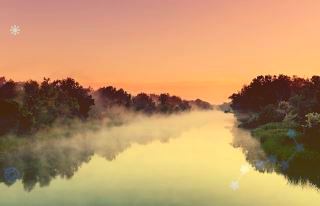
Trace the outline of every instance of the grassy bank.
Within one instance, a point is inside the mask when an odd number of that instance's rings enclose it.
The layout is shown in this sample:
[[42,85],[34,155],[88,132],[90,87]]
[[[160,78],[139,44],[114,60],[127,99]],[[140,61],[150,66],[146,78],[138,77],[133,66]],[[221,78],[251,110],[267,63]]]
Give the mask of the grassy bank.
[[[305,137],[298,124],[287,122],[272,122],[258,127],[252,130],[252,134],[254,138],[257,138],[260,142],[263,149],[268,155],[272,155],[277,156],[278,159],[285,160],[289,159],[294,153],[295,157],[304,158],[314,157],[314,155],[320,155],[320,153],[314,150],[304,143]],[[296,143],[303,144],[304,150],[300,152],[296,153]],[[289,137],[287,132],[291,130],[296,131],[296,135],[295,140]]]

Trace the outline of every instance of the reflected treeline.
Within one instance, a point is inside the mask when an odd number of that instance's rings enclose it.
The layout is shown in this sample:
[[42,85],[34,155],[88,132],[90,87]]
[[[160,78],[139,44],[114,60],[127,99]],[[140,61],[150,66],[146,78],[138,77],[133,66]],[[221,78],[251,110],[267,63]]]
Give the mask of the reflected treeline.
[[[173,127],[173,122],[176,122],[182,115],[173,116],[169,118],[163,117],[156,117],[152,118],[138,117],[130,123],[115,127],[110,127],[94,131],[90,130],[76,133],[74,136],[39,140],[39,137],[35,137],[33,142],[29,141],[24,145],[18,147],[10,151],[0,151],[0,182],[9,186],[17,182],[21,181],[26,191],[31,191],[38,183],[41,187],[49,185],[52,180],[58,177],[68,179],[74,176],[75,174],[84,163],[88,163],[94,154],[104,157],[109,161],[115,160],[117,156],[135,144],[145,145],[154,141],[167,142],[172,138],[177,137],[186,130],[203,124],[207,120],[198,118],[205,115],[201,114],[185,115],[185,121],[180,121],[179,126]],[[8,180],[5,173],[7,168],[14,168],[18,171],[19,175],[16,180]]]
[[[0,169],[3,173],[8,167],[15,168],[19,173],[19,177],[16,178],[21,180],[26,191],[31,191],[38,182],[42,186],[48,186],[51,180],[59,176],[67,179],[72,177],[78,169],[84,162],[88,162],[93,154],[93,151],[89,149],[80,149],[71,145],[60,145],[52,142],[40,145],[32,144],[18,149],[14,151],[6,152],[1,152],[0,165]],[[0,181],[8,185],[9,186],[15,183],[15,181],[10,181],[3,175],[0,176]]]
[[[82,140],[81,146],[79,143],[71,144],[77,140],[70,140],[70,142],[65,140],[60,140],[41,143],[37,143],[22,147],[14,151],[0,153],[0,171],[4,174],[5,169],[11,167],[16,168],[20,175],[17,179],[21,179],[23,186],[26,191],[31,191],[38,182],[41,187],[46,186],[55,178],[59,177],[67,179],[71,178],[78,170],[82,164],[89,162],[92,156],[96,154],[105,158],[109,161],[115,160],[118,155],[130,147],[133,143],[146,144],[156,139],[153,138],[128,141],[127,139],[117,138],[107,138],[106,142],[99,139],[97,143],[89,143],[87,139]],[[15,183],[15,181],[11,182],[7,180],[3,174],[0,177],[0,182],[2,182],[9,186]],[[168,142],[169,137],[165,138],[158,138],[162,142]]]
[[246,160],[250,162],[252,162],[256,160],[264,159],[268,158],[267,157],[265,153],[261,148],[260,146],[260,142],[255,139],[250,135],[250,131],[242,128],[238,127],[238,122],[235,120],[234,126],[231,129],[231,134],[232,132],[234,138],[232,144],[235,148],[240,148],[246,155]]
[[233,146],[237,148],[241,148],[246,156],[246,160],[258,171],[263,172],[269,172],[267,173],[275,172],[282,175],[292,184],[304,186],[310,185],[320,189],[320,157],[319,153],[293,153],[292,156],[287,159],[280,159],[272,154],[265,153],[260,146],[260,142],[252,137],[250,134],[250,131],[239,128],[236,124],[231,130],[234,137]]
[[317,155],[309,157],[305,157],[301,155],[296,157],[291,161],[289,166],[287,170],[282,170],[278,171],[280,172],[285,175],[285,176],[289,181],[290,182],[294,184],[299,184],[303,185],[310,184],[318,188],[320,188],[320,159],[319,155]]

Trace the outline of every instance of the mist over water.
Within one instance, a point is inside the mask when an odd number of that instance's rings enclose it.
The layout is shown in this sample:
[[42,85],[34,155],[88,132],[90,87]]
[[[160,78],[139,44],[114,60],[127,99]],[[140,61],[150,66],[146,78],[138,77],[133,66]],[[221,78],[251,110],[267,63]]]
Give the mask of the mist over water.
[[[70,125],[60,126],[38,134],[37,138],[10,152],[3,153],[0,159],[0,169],[11,167],[17,168],[21,175],[20,179],[11,183],[6,181],[1,174],[0,181],[0,205],[134,205],[252,205],[253,201],[257,205],[278,205],[282,204],[301,205],[316,205],[320,199],[318,191],[313,186],[291,184],[281,173],[277,173],[272,170],[266,171],[259,171],[255,168],[253,160],[266,158],[258,142],[251,137],[250,132],[237,128],[237,122],[232,114],[228,114],[218,111],[196,112],[167,116],[148,116],[116,112],[117,122],[111,121],[107,118],[101,123],[93,122],[88,123],[74,122]],[[244,163],[249,163],[251,171],[239,180],[240,188],[234,192],[230,187],[230,182],[239,178],[240,168]]]
[[[63,126],[59,124],[45,131],[40,132],[28,142],[12,151],[4,152],[0,154],[1,156],[0,160],[2,168],[15,167],[22,174],[21,178],[26,191],[31,191],[38,182],[40,186],[48,186],[54,177],[71,178],[83,164],[89,161],[94,154],[104,158],[109,161],[116,160],[117,156],[135,144],[145,145],[154,141],[165,143],[170,141],[170,139],[179,137],[182,133],[186,132],[191,128],[196,128],[207,123],[210,118],[210,114],[205,112],[194,112],[191,114],[179,114],[170,116],[162,115],[145,116],[141,114],[129,113],[125,114],[118,110],[116,120],[111,121],[107,118],[100,122],[95,121],[83,123],[74,121],[67,126]],[[5,184],[10,185],[14,183],[6,182],[4,178],[0,178]]]

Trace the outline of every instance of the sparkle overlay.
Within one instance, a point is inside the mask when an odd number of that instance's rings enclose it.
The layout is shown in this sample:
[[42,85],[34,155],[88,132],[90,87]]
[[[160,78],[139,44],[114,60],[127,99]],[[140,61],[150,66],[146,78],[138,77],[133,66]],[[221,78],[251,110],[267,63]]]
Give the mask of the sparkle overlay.
[[239,181],[232,181],[230,184],[230,188],[235,191],[236,190],[240,189],[239,188]]
[[[290,163],[296,155],[298,153],[300,153],[304,151],[304,146],[303,144],[299,144],[296,139],[298,135],[296,131],[293,129],[289,129],[287,133],[288,138],[292,140],[294,140],[293,141],[295,145],[295,150],[287,160],[278,161],[276,156],[275,155],[271,155],[266,159],[268,160],[255,160],[254,163],[255,168],[259,171],[265,171],[267,168],[267,166],[274,165],[274,166],[278,165],[281,170],[284,171],[288,170]],[[240,175],[238,179],[236,180],[231,181],[230,185],[229,185],[232,190],[235,191],[239,189],[240,187],[240,181],[242,177],[250,171],[250,166],[247,164],[243,164],[240,168]]]
[[10,27],[10,33],[14,36],[16,36],[20,34],[21,30],[19,26],[15,25],[14,25]]
[[287,133],[288,138],[293,140],[293,141],[295,145],[295,150],[287,160],[284,160],[279,162],[277,161],[277,157],[273,155],[269,156],[267,161],[258,160],[255,165],[258,170],[264,170],[265,168],[265,163],[270,163],[275,165],[278,164],[280,168],[284,171],[288,169],[290,161],[292,161],[296,154],[304,151],[304,145],[297,142],[296,137],[298,136],[296,131],[293,129],[289,129]]
[[277,162],[277,157],[275,155],[271,155],[268,157],[268,161],[272,164],[276,164]]
[[287,161],[281,161],[280,164],[281,169],[283,170],[287,170],[289,167],[289,162]]
[[4,178],[6,182],[11,184],[12,183],[13,183],[18,179],[20,178],[20,172],[14,167],[9,167],[5,169],[4,170]]
[[255,163],[256,168],[259,170],[264,170],[265,168],[265,161],[259,160]]
[[244,164],[242,164],[240,168],[240,176],[236,179],[238,180],[235,180],[231,181],[230,185],[229,185],[232,190],[235,191],[239,189],[240,185],[240,181],[243,176],[247,174],[250,170],[250,165],[246,163]]
[[297,136],[297,134],[295,130],[291,129],[289,129],[287,133],[287,136],[291,139],[295,139]]
[[298,136],[296,131],[292,129],[289,129],[287,133],[287,136],[294,141],[295,145],[295,149],[294,153],[290,156],[288,160],[280,162],[280,166],[283,171],[288,169],[289,168],[289,164],[292,159],[294,158],[297,153],[305,151],[304,150],[304,148],[303,144],[299,144],[296,139],[297,135]]
[[243,175],[247,174],[250,170],[250,166],[247,164],[243,164],[240,169],[241,176],[242,175]]

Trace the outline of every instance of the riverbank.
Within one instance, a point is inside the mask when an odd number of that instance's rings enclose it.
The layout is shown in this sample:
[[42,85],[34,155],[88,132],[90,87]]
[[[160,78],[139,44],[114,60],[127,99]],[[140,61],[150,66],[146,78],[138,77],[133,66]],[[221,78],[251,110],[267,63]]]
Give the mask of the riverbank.
[[267,156],[271,156],[275,158],[280,161],[285,161],[294,158],[308,160],[316,158],[320,158],[320,154],[318,146],[320,142],[319,141],[315,142],[310,140],[316,139],[316,135],[309,134],[305,133],[304,128],[298,124],[294,122],[290,121],[274,122],[267,123],[259,126],[253,127],[244,127],[247,125],[248,119],[255,115],[253,113],[249,113],[233,111],[234,116],[239,122],[238,126],[245,129],[249,130],[253,138],[257,139],[260,143],[261,147]]
[[247,129],[251,131],[253,137],[259,140],[263,149],[268,155],[272,155],[283,161],[291,160],[300,156],[305,159],[320,155],[320,142],[319,138],[320,134],[320,76],[313,76],[310,78],[302,78],[295,76],[281,75],[272,75],[258,76],[252,80],[249,84],[243,86],[242,89],[230,96],[230,107],[239,122],[239,127]]

